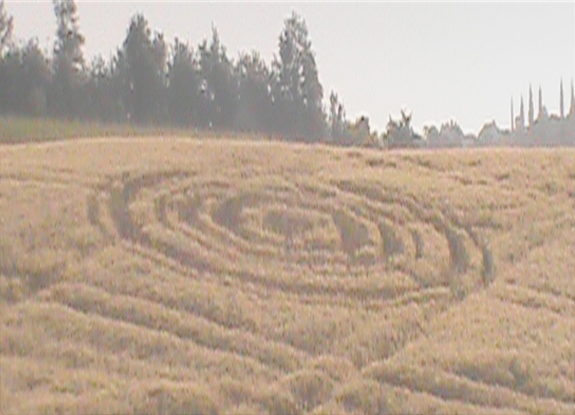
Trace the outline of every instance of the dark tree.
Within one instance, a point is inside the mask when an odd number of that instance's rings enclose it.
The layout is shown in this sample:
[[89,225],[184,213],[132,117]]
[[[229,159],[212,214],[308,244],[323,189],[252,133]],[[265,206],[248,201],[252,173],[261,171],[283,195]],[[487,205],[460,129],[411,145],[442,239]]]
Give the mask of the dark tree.
[[239,102],[234,125],[237,129],[244,131],[250,131],[271,132],[273,128],[273,120],[271,88],[270,83],[271,72],[257,52],[250,54],[241,54],[235,70],[239,88]]
[[51,112],[55,115],[69,117],[76,117],[81,107],[81,91],[84,81],[84,60],[82,50],[85,40],[79,30],[79,19],[76,5],[74,0],[54,0],[54,11],[57,21],[57,29],[53,60],[53,79],[50,91],[49,101]]
[[13,18],[6,13],[4,7],[4,0],[0,0],[0,60],[8,47],[11,41],[12,32],[13,28]]
[[336,93],[332,91],[330,95],[330,111],[329,118],[331,137],[332,141],[337,144],[346,144],[346,136],[345,138],[346,127],[345,110]]
[[203,117],[204,123],[211,128],[231,128],[235,119],[235,113],[237,109],[237,101],[238,93],[233,71],[233,63],[227,58],[225,46],[221,45],[218,33],[216,29],[212,27],[212,36],[211,43],[208,45],[205,39],[199,47],[202,101],[203,103]]
[[0,112],[6,112],[8,109],[8,88],[10,83],[9,74],[9,67],[4,55],[7,53],[10,44],[13,27],[13,18],[6,13],[4,7],[4,1],[0,0]]
[[[99,57],[86,65],[82,51],[85,40],[79,29],[79,18],[75,0],[52,0],[57,24],[55,41],[51,61],[44,57],[35,40],[22,47],[16,47],[11,40],[13,21],[4,11],[4,0],[0,0],[0,112],[98,120],[106,122],[169,123],[180,126],[271,133],[290,139],[314,141],[331,136],[334,142],[353,142],[351,130],[356,127],[345,120],[345,110],[334,93],[330,98],[329,126],[323,105],[323,90],[305,20],[294,13],[284,21],[284,26],[279,36],[279,53],[270,67],[256,52],[240,54],[237,63],[229,58],[216,30],[194,50],[187,44],[177,39],[169,52],[162,34],[152,32],[145,17],[139,13],[132,17],[123,42],[109,62]],[[367,118],[357,123],[356,130],[369,132]]]
[[21,49],[12,49],[3,57],[0,83],[1,91],[0,108],[1,112],[37,116],[46,115],[47,103],[46,92],[50,82],[51,76],[48,62],[39,48],[36,40],[32,40]]
[[126,39],[123,44],[123,48],[118,57],[123,84],[123,100],[128,112],[128,117],[138,123],[159,123],[164,121],[166,117],[165,89],[166,46],[161,34],[155,33],[153,39],[146,18],[139,13],[131,19]]
[[101,57],[95,58],[90,66],[88,80],[85,86],[85,96],[86,98],[83,111],[87,118],[94,120],[98,120],[108,122],[120,122],[126,120],[126,113],[122,98],[122,80],[118,55],[108,63]]
[[311,42],[308,38],[308,30],[304,19],[294,13],[284,23],[284,28],[279,37],[279,59],[274,62],[275,75],[277,79],[274,85],[274,97],[279,113],[280,127],[284,132],[293,137],[305,137],[306,141],[322,138],[325,132],[325,118],[322,106],[323,90],[319,80],[315,59],[315,55],[311,47]]
[[171,57],[168,66],[168,88],[167,93],[168,109],[171,120],[180,126],[188,126],[197,125],[198,121],[198,113],[201,103],[199,100],[199,75],[197,65],[194,59],[193,52],[187,44],[180,41],[176,38]]
[[[384,138],[387,144],[388,148],[395,148],[416,147],[420,145],[422,139],[419,135],[415,134],[412,128],[411,123],[412,114],[408,114],[403,109],[401,112],[401,120],[397,121],[390,118]],[[443,135],[447,129],[456,131],[462,134],[461,130],[458,125],[454,123],[450,123],[442,126],[441,128],[440,135]]]

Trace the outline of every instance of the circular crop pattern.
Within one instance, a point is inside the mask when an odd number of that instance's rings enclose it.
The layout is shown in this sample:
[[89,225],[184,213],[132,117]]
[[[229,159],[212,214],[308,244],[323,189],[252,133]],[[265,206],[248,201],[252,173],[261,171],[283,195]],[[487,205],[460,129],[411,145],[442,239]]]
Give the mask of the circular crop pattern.
[[143,255],[168,261],[186,269],[213,278],[230,278],[257,286],[305,295],[328,293],[364,297],[368,299],[395,298],[405,294],[443,288],[459,297],[486,282],[492,272],[487,263],[491,254],[471,230],[459,223],[454,215],[409,196],[373,183],[368,185],[347,181],[322,182],[315,179],[300,177],[288,180],[279,176],[256,175],[250,178],[209,178],[182,171],[174,171],[132,177],[127,174],[110,182],[97,197],[92,195],[88,201],[88,210],[101,212],[99,204],[106,203],[117,235],[135,245]]

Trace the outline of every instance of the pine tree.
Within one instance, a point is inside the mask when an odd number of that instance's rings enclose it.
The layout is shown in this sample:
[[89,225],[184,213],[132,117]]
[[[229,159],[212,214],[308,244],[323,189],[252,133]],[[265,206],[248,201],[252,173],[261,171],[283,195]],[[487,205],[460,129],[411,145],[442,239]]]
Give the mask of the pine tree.
[[311,47],[311,42],[308,38],[308,30],[305,20],[293,12],[292,16],[284,21],[284,27],[279,38],[279,60],[275,59],[274,66],[275,86],[274,97],[280,112],[278,119],[282,120],[279,130],[293,137],[304,137],[308,140],[316,140],[325,134],[326,127],[322,104],[323,94],[323,89],[320,83],[314,53]]
[[235,67],[235,76],[238,82],[239,102],[234,123],[234,127],[243,131],[251,131],[272,132],[274,120],[270,81],[270,70],[258,53],[254,51],[250,54],[241,54],[239,59]]
[[79,29],[79,18],[76,5],[74,0],[54,0],[54,12],[58,23],[57,27],[56,40],[54,46],[53,69],[54,75],[50,97],[51,108],[56,115],[73,117],[78,115],[81,100],[79,96],[84,70],[84,59],[82,50],[85,40]]
[[1,59],[5,49],[10,43],[13,27],[13,18],[6,14],[4,7],[4,0],[0,0],[0,59]]
[[197,123],[199,104],[199,76],[197,66],[194,57],[193,50],[185,43],[176,38],[173,46],[167,74],[168,79],[167,98],[168,109],[171,121],[181,126],[190,126]]
[[234,122],[238,103],[237,100],[238,94],[237,85],[233,76],[233,65],[227,54],[226,49],[221,43],[217,29],[212,26],[212,36],[210,44],[205,39],[199,47],[199,52],[200,58],[199,62],[204,99],[203,101],[205,114],[202,115],[209,126],[216,128],[230,128]]
[[160,33],[155,33],[153,37],[147,20],[142,14],[137,14],[131,19],[128,31],[121,50],[119,60],[123,66],[121,70],[123,75],[123,101],[128,110],[129,118],[139,123],[162,122],[165,118],[166,107],[165,102],[165,85],[166,47],[163,37]]
[[31,39],[26,45],[16,48],[4,57],[0,65],[0,112],[6,112],[35,116],[45,116],[47,107],[46,91],[51,78],[50,68],[47,60],[40,48],[36,39]]

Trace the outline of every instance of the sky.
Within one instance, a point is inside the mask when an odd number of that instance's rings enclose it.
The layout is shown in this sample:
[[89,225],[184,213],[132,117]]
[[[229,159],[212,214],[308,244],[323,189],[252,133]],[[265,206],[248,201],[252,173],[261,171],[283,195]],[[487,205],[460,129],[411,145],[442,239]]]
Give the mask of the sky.
[[[86,38],[84,53],[88,61],[99,54],[107,58],[123,43],[131,16],[142,12],[153,30],[161,31],[170,43],[176,36],[196,47],[202,40],[211,36],[212,24],[216,27],[230,57],[237,58],[239,53],[255,50],[269,63],[278,52],[278,39],[284,21],[294,11],[305,19],[314,51],[326,103],[332,90],[336,92],[346,108],[347,116],[351,121],[362,115],[368,116],[372,127],[383,132],[390,117],[399,118],[402,109],[412,113],[412,125],[420,133],[425,125],[437,125],[454,120],[468,133],[477,133],[486,122],[495,121],[500,128],[509,128],[511,98],[517,115],[522,96],[527,110],[529,88],[531,84],[535,102],[541,86],[544,103],[550,113],[559,113],[559,81],[563,81],[566,109],[570,104],[570,86],[575,77],[575,2],[546,3],[520,2],[505,3],[369,2],[256,2],[126,1],[98,1],[76,0],[80,18],[80,29]],[[43,50],[51,50],[56,26],[51,1],[4,0],[6,11],[14,17],[14,36],[18,39],[37,38]]]

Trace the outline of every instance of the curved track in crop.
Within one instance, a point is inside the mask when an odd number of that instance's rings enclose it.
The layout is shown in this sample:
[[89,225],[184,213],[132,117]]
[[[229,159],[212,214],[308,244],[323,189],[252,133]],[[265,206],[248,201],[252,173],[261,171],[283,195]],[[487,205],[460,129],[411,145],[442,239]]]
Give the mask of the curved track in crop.
[[[110,141],[64,145],[38,150],[31,168],[27,156],[0,170],[0,207],[17,206],[3,217],[2,231],[14,240],[1,244],[0,283],[2,389],[13,391],[4,408],[13,412],[85,412],[316,413],[533,412],[568,413],[575,409],[568,342],[572,338],[575,295],[566,277],[573,262],[563,255],[575,224],[571,207],[572,182],[559,186],[550,212],[535,209],[537,198],[551,197],[538,191],[550,187],[535,184],[527,197],[505,181],[523,177],[500,166],[481,154],[458,155],[461,160],[429,154],[389,154],[294,146],[139,142],[140,154],[134,158],[132,143]],[[100,154],[99,164],[70,162],[81,154]],[[517,214],[532,219],[531,227],[516,223]],[[525,177],[540,160],[527,165]],[[40,374],[54,366],[51,378]]]

